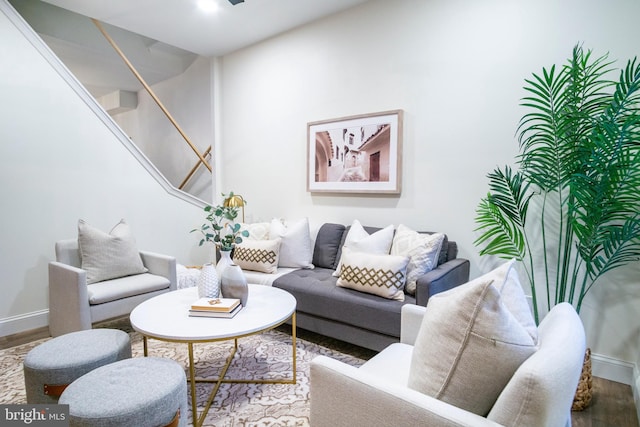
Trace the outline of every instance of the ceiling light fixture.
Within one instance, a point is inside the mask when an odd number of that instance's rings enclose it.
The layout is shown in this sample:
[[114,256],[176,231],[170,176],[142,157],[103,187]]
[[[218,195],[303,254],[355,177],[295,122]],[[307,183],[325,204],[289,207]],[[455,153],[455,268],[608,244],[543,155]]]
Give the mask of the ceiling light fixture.
[[229,0],[229,2],[233,5],[237,5],[238,3],[242,3],[245,1],[243,0]]

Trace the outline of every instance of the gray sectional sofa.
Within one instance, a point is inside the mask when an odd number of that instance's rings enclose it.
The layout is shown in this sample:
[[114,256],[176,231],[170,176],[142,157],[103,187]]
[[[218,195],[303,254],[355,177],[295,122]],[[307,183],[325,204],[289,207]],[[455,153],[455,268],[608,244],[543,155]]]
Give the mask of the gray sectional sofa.
[[[346,288],[335,286],[338,278],[333,276],[339,262],[342,248],[349,228],[341,224],[325,223],[320,228],[316,237],[313,255],[314,269],[299,269],[280,276],[273,281],[272,285],[290,292],[297,299],[297,327],[378,351],[400,339],[401,309],[404,304],[415,304],[426,306],[428,300],[431,295],[450,289],[469,280],[469,260],[457,258],[457,245],[445,237],[440,254],[437,267],[420,277],[417,282],[415,297],[406,293],[404,301],[391,300],[378,296]],[[380,228],[363,227],[371,234]]]

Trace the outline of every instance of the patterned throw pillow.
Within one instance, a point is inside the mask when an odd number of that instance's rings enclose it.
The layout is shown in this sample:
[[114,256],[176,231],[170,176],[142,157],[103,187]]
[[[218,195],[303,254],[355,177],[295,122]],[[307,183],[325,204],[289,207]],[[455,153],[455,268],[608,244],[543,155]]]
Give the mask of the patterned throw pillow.
[[[392,244],[394,231],[393,224],[388,226],[371,234],[367,232],[358,220],[354,220],[345,239],[343,246],[343,252],[346,247],[354,251],[372,254],[381,254],[388,255]],[[342,259],[342,255],[336,270],[332,275],[339,278],[341,269]]]
[[419,233],[400,223],[395,233],[390,251],[391,255],[397,255],[409,257],[410,261],[407,270],[407,277],[406,292],[415,296],[417,278],[436,267],[438,259],[444,238],[444,234],[440,233],[430,234]]
[[233,262],[244,270],[250,270],[268,273],[274,273],[277,271],[279,256],[279,252],[281,241],[280,239],[268,240],[257,240],[247,239],[235,247],[233,254]]
[[520,365],[537,350],[537,331],[523,291],[511,262],[479,278],[448,291],[430,297],[414,347],[409,376],[408,387],[476,414],[486,416],[500,394]]
[[343,248],[341,268],[337,286],[348,288],[380,296],[389,299],[404,301],[404,288],[406,280],[406,273],[409,260],[407,257],[388,255],[379,255],[356,252],[348,248]]
[[144,273],[148,271],[143,264],[134,238],[128,225],[123,218],[108,234],[88,224],[81,218],[78,222],[78,242],[81,258],[81,268],[86,271],[87,284],[90,284],[131,275]]

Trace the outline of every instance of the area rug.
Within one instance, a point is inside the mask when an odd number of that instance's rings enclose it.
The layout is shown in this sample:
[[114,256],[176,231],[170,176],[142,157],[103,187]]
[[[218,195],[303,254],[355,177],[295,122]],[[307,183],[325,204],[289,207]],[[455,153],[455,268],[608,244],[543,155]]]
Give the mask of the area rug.
[[[298,336],[297,343],[297,384],[222,384],[203,426],[227,427],[246,426],[290,427],[309,426],[309,369],[311,360],[318,355],[325,355],[355,366],[361,365],[372,353],[368,351],[320,337],[313,342]],[[227,374],[229,378],[260,378],[291,379],[292,365],[292,339],[285,325],[279,329],[240,339],[238,351]],[[48,339],[42,339],[0,351],[0,404],[26,404],[22,362],[28,351]],[[231,351],[233,340],[217,343],[195,344],[196,375],[204,377],[216,377]],[[178,362],[186,369],[188,365],[187,344],[169,343],[149,339],[149,356],[169,358]],[[101,327],[116,327],[128,332],[131,339],[133,357],[143,357],[142,336],[131,329],[127,321],[103,325]],[[198,413],[204,408],[213,384],[197,383]],[[191,409],[188,417],[191,423]],[[311,338],[318,338],[312,333]],[[189,410],[191,403],[189,396]]]

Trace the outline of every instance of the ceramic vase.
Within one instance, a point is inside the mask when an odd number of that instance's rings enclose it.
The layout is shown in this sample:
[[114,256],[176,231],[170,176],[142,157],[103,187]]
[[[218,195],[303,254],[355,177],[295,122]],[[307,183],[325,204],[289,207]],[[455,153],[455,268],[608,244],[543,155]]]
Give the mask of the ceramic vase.
[[221,276],[221,289],[222,297],[227,298],[238,298],[243,307],[246,306],[248,295],[248,289],[247,280],[241,268],[237,264],[228,265]]
[[227,266],[233,264],[231,256],[231,250],[219,250],[220,256],[215,268],[219,278],[221,278],[223,273]]
[[197,284],[199,298],[218,298],[220,294],[220,286],[219,277],[213,264],[209,263],[202,266]]

